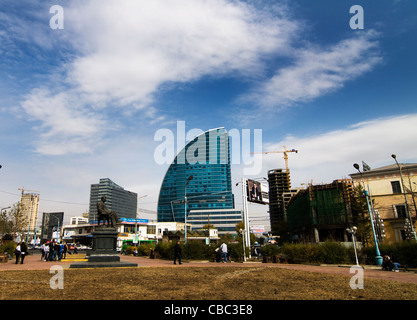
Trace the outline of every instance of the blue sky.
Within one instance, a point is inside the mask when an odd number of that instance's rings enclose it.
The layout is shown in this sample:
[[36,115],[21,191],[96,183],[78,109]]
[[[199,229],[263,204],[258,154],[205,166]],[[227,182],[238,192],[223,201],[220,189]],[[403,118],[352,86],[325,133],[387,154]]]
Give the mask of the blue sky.
[[[352,164],[363,160],[373,167],[392,164],[391,153],[396,153],[400,162],[416,162],[417,78],[416,38],[417,30],[417,4],[414,0],[320,1],[199,1],[80,1],[74,0],[53,2],[4,0],[0,13],[0,165],[0,207],[6,207],[18,201],[19,187],[37,191],[41,194],[40,212],[65,211],[66,220],[87,210],[90,184],[106,176],[128,189],[146,197],[139,206],[155,211],[161,182],[168,166],[155,163],[154,152],[160,142],[153,139],[159,129],[170,129],[176,135],[177,121],[185,121],[186,131],[196,128],[204,130],[223,126],[230,130],[262,130],[262,151],[296,148],[300,153],[289,155],[293,187],[312,180],[319,183],[347,177],[354,172]],[[247,155],[242,155],[241,163],[232,165],[233,180],[266,176],[268,169],[285,167],[281,154],[263,156],[258,172],[251,176],[245,173]],[[348,23],[353,15],[349,11],[353,5],[362,5],[364,12],[364,30],[353,30]],[[51,29],[50,20],[54,15],[49,9],[55,4],[63,6],[64,29]],[[235,195],[238,208],[241,200],[238,187]],[[266,209],[253,206],[250,211],[255,213]]]

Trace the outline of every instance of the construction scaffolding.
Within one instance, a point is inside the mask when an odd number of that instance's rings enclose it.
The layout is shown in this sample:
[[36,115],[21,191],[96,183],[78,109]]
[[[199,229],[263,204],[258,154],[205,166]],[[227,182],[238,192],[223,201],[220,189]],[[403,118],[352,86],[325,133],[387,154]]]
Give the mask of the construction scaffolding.
[[313,238],[315,242],[320,241],[320,238],[331,236],[337,240],[344,241],[338,238],[344,237],[344,231],[352,222],[351,206],[352,180],[336,180],[329,184],[317,185],[310,186],[306,189],[301,191],[290,200],[286,208],[288,226],[292,233],[300,238],[309,239]]

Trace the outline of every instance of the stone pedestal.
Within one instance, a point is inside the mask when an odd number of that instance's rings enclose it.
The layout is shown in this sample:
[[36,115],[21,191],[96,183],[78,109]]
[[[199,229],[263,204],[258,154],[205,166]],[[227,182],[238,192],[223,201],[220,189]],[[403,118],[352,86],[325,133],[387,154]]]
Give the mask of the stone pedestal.
[[102,229],[98,229],[92,233],[93,237],[93,247],[88,258],[88,262],[111,262],[120,261],[120,258],[116,250],[117,238],[118,233],[116,229],[112,228],[104,228]]
[[120,257],[116,249],[118,231],[114,228],[105,227],[101,227],[96,229],[92,234],[93,238],[93,247],[88,256],[88,262],[83,262],[71,264],[70,268],[107,267],[134,267],[139,266],[135,263],[123,262],[120,261]]

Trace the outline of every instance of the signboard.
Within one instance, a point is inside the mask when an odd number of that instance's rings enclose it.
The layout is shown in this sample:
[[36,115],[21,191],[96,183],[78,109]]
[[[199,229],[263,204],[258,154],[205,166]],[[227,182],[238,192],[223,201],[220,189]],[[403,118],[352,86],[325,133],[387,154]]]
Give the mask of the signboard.
[[250,227],[251,233],[264,233],[265,231],[265,227],[263,226],[252,226]]
[[248,179],[247,182],[247,199],[249,202],[253,202],[263,204],[269,204],[269,188],[267,184],[266,183],[262,183],[254,180]]

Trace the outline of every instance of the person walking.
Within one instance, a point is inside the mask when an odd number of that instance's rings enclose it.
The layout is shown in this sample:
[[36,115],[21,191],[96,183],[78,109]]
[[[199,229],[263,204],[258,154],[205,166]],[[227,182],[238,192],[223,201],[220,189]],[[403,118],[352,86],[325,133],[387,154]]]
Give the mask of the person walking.
[[41,261],[43,261],[45,256],[45,246],[44,242],[41,246]]
[[174,247],[174,264],[176,264],[176,260],[178,259],[179,264],[182,264],[181,259],[181,248],[180,243],[178,240],[176,244]]
[[66,254],[68,251],[68,246],[66,242],[63,244],[63,259],[66,259]]
[[44,259],[42,260],[47,261],[48,261],[49,257],[49,252],[50,248],[49,245],[45,245],[44,243],[44,250],[45,254],[44,255]]
[[24,259],[26,255],[28,252],[28,250],[27,246],[24,241],[21,244],[21,264],[25,263],[24,262]]
[[49,253],[47,262],[48,261],[53,261],[54,253],[54,242],[52,239],[51,242],[49,244]]
[[221,255],[221,262],[222,262],[226,263],[227,261],[227,245],[223,242],[221,246],[220,245]]
[[22,244],[18,243],[15,249],[15,254],[16,260],[15,264],[19,264],[18,263],[21,253],[21,245]]

